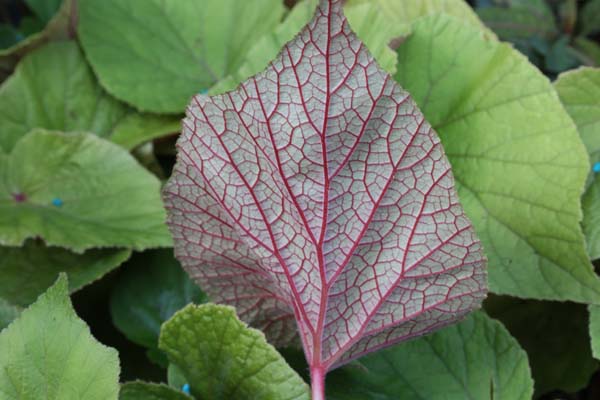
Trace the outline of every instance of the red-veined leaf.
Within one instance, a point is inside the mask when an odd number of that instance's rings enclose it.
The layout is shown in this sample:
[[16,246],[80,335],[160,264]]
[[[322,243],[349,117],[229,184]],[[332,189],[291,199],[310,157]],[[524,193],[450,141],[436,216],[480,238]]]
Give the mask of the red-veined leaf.
[[347,25],[339,0],[322,0],[312,21],[283,50],[265,71],[241,84],[235,91],[212,97],[197,95],[186,112],[175,171],[164,191],[177,256],[187,270],[216,301],[234,305],[242,319],[263,330],[274,344],[285,344],[293,339],[297,327],[313,376],[313,386],[330,369],[376,349],[429,332],[456,320],[478,307],[486,292],[485,258],[480,243],[456,196],[453,176],[438,137],[410,97],[378,65]]

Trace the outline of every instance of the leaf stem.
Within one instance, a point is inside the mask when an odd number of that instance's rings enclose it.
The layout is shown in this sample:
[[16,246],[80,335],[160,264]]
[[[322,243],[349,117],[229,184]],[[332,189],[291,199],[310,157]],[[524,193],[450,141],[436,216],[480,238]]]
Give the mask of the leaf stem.
[[325,400],[325,372],[323,366],[312,366],[311,369],[311,382],[312,396],[312,400]]

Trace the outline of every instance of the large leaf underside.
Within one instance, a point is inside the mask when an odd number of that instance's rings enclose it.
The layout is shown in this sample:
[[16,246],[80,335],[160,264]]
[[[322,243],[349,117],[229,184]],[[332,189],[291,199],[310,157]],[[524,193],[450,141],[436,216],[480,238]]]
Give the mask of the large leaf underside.
[[322,0],[312,21],[287,45],[267,69],[232,92],[213,97],[196,96],[187,110],[174,174],[164,190],[177,257],[214,300],[235,305],[241,317],[264,330],[272,341],[281,345],[293,339],[295,319],[310,365],[329,369],[375,349],[430,331],[454,321],[478,306],[487,289],[482,248],[456,197],[453,177],[439,139],[408,94],[383,71],[348,26],[339,2]]

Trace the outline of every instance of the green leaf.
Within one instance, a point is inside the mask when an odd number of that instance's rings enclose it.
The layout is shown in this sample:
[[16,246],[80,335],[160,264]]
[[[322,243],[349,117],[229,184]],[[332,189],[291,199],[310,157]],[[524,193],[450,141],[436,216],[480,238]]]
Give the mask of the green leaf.
[[27,5],[39,19],[45,23],[49,22],[58,11],[60,7],[63,2],[62,0],[24,0]]
[[600,161],[600,69],[590,68],[582,68],[561,74],[555,83],[555,87],[559,95],[561,101],[567,111],[577,126],[580,135],[586,147],[592,163]]
[[21,311],[19,307],[13,305],[4,299],[0,297],[0,331],[7,327],[13,320],[17,318]]
[[563,35],[552,45],[547,55],[545,63],[545,69],[552,73],[560,73],[578,66],[582,64],[577,56],[577,52],[570,46],[570,42],[571,38],[567,35]]
[[600,359],[600,306],[590,305],[589,307],[590,329],[591,343],[592,353],[594,358]]
[[489,315],[500,320],[517,340],[527,353],[531,367],[537,396],[552,390],[560,389],[568,392],[574,392],[586,386],[591,376],[598,367],[598,363],[592,358],[588,330],[588,318],[585,306],[571,303],[547,302],[517,299],[496,296],[488,298],[485,304],[485,308]]
[[129,258],[131,251],[127,249],[95,249],[89,250],[82,254],[77,254],[65,249],[57,247],[47,247],[41,241],[27,240],[23,247],[0,247],[0,296],[14,304],[24,306],[29,305],[56,280],[60,272],[64,272],[68,274],[71,293],[100,278]]
[[118,396],[119,361],[117,351],[101,344],[94,339],[85,323],[77,317],[69,300],[67,279],[63,274],[53,286],[28,308],[7,328],[0,333],[0,395],[3,400],[80,400],[116,400]]
[[192,398],[183,393],[163,384],[159,384],[136,381],[137,382],[129,382],[122,385],[119,394],[119,400],[191,400]]
[[187,379],[184,374],[184,373],[180,368],[173,364],[169,364],[167,371],[167,380],[170,387],[177,388],[181,388],[187,383]]
[[274,59],[281,50],[284,44],[291,40],[295,37],[305,24],[309,22],[313,14],[317,4],[317,0],[304,0],[298,2],[289,13],[286,17],[284,21],[274,28],[271,34],[264,35],[257,39],[251,46],[243,63],[226,77],[217,82],[210,90],[210,94],[214,94],[223,93],[233,89],[249,77],[263,71],[270,61]]
[[111,298],[111,313],[114,324],[132,341],[150,349],[158,349],[158,340],[162,323],[168,320],[176,311],[193,302],[200,303],[206,300],[205,296],[197,285],[193,283],[174,257],[172,249],[164,249],[135,254],[127,264],[114,289]]
[[484,23],[494,31],[501,39],[513,42],[517,41],[528,40],[535,36],[549,39],[558,34],[558,31],[552,11],[544,1],[530,1],[523,3],[513,5],[510,7],[487,7],[478,9],[477,13]]
[[67,131],[87,131],[109,139],[130,150],[147,141],[169,134],[180,131],[180,116],[163,116],[137,113],[127,106],[108,95],[99,85],[83,54],[75,42],[57,42],[48,45],[28,55],[18,66],[14,74],[0,88],[0,150],[9,151],[20,138],[34,128]]
[[590,40],[584,37],[580,36],[575,39],[573,44],[579,58],[582,64],[592,66],[600,67],[600,44],[592,40]]
[[148,141],[173,133],[179,133],[181,129],[181,116],[169,116],[148,114],[132,113],[123,119],[115,128],[110,140],[129,150],[131,150]]
[[461,202],[475,227],[488,256],[490,288],[494,292],[522,297],[600,303],[600,281],[594,272],[585,251],[584,237],[579,224],[581,219],[580,198],[589,168],[589,163],[573,122],[563,108],[552,85],[526,58],[508,45],[486,39],[481,32],[457,20],[444,16],[424,18],[413,26],[413,33],[398,50],[399,63],[396,80],[411,93],[428,120],[439,134],[453,169]]
[[76,42],[55,42],[41,48],[27,56],[18,66],[15,72],[0,88],[0,151],[9,152],[21,137],[34,128],[67,131],[88,131],[104,137],[109,136],[115,126],[125,115],[128,111],[126,107],[109,96],[99,87]]
[[[460,17],[473,24],[485,30],[487,30],[469,6],[462,0],[404,0],[400,2],[395,0],[350,0],[346,2],[345,12],[351,27],[357,34],[384,69],[391,73],[395,71],[396,58],[395,53],[389,46],[391,42],[406,36],[410,31],[410,24],[415,20],[425,15],[436,13],[446,13]],[[244,63],[226,78],[218,82],[211,90],[211,94],[222,93],[235,88],[239,83],[263,70],[271,60],[277,56],[282,46],[293,38],[311,18],[317,5],[317,0],[305,0],[297,3],[280,25],[275,28],[273,34],[262,36],[252,47],[248,53]]]
[[580,21],[581,33],[584,35],[588,35],[593,33],[600,32],[600,0],[590,0],[583,6],[579,14],[580,16]]
[[171,239],[165,224],[165,214],[159,193],[160,183],[156,178],[144,169],[124,150],[116,145],[90,134],[69,134],[36,130],[21,138],[10,155],[0,156],[0,244],[19,247],[27,238],[40,237],[50,246],[61,246],[77,252],[96,247],[130,247],[139,250],[150,247],[171,246]]
[[500,323],[491,319],[481,312],[476,312],[459,324],[445,328],[433,334],[369,355],[350,365],[330,374],[326,383],[329,400],[378,400],[417,399],[438,400],[461,399],[528,400],[532,398],[533,386],[526,354]]
[[102,84],[110,93],[144,111],[172,113],[182,113],[191,96],[204,89],[208,89],[220,79],[237,70],[242,64],[251,45],[264,34],[271,33],[282,17],[284,8],[281,0],[207,0],[200,2],[193,0],[181,0],[170,2],[158,0],[83,0],[79,2],[80,8],[79,35],[86,53]]
[[551,45],[558,33],[554,17],[548,5],[543,1],[529,2],[533,4],[517,4],[510,7],[493,7],[481,8],[477,11],[480,18],[503,40],[512,42],[518,50],[525,54],[532,62],[541,67],[544,65],[546,54],[550,51]]
[[[586,147],[592,163],[600,162],[600,69],[582,68],[577,70],[561,74],[555,85],[561,100],[569,114],[576,124],[580,135]],[[592,177],[588,188],[582,199],[582,204],[584,215],[583,228],[587,241],[587,250],[592,259],[600,258],[600,177]]]
[[248,327],[238,319],[232,307],[209,304],[199,306],[189,305],[174,315],[162,328],[159,347],[166,352],[170,361],[182,369],[191,386],[192,393],[199,398],[240,400],[253,399],[269,400],[290,399],[309,399],[308,387],[302,380],[286,363],[279,353],[267,343],[262,332]]
[[592,260],[600,259],[600,176],[596,176],[582,198],[582,206],[584,214],[584,219],[582,225],[587,241],[587,250],[589,255]]

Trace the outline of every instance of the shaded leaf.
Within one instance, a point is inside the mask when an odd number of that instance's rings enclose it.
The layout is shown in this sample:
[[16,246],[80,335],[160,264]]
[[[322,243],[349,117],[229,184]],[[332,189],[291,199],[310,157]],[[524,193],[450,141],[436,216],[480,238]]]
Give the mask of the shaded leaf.
[[600,0],[589,0],[581,9],[579,16],[580,16],[580,32],[584,35],[600,32]]
[[9,155],[0,157],[0,244],[20,247],[27,238],[40,237],[49,245],[65,247],[77,252],[96,247],[130,247],[136,249],[171,245],[171,241],[164,222],[164,210],[159,195],[160,182],[136,162],[127,152],[116,145],[89,134],[70,134],[37,130],[31,132],[20,140]]
[[559,73],[576,67],[582,64],[579,59],[576,52],[570,45],[570,36],[563,35],[552,45],[547,55],[545,62],[545,67],[547,71],[554,73]]
[[456,399],[531,400],[533,392],[533,384],[526,354],[500,323],[491,319],[481,312],[477,312],[455,326],[445,328],[433,334],[374,353],[331,374],[328,383],[328,400],[386,400],[409,399],[443,400]]
[[110,138],[110,140],[129,150],[131,150],[143,143],[166,135],[180,132],[181,128],[181,116],[168,116],[148,114],[132,113],[119,122],[116,126]]
[[592,66],[600,67],[600,44],[592,40],[590,40],[584,37],[577,37],[574,42],[574,47],[578,52],[578,56],[582,64]]
[[190,305],[175,314],[162,328],[160,338],[160,348],[167,353],[170,361],[180,367],[190,383],[192,393],[200,398],[241,400],[252,399],[276,400],[309,399],[308,387],[272,346],[267,343],[263,334],[259,331],[249,328],[236,317],[234,308],[210,304],[199,306]]
[[193,302],[199,303],[206,300],[205,296],[200,289],[188,277],[174,257],[172,249],[164,249],[135,254],[125,266],[125,270],[113,290],[111,298],[111,313],[113,321],[119,330],[125,334],[131,341],[151,349],[157,349],[161,324],[169,319],[176,311]]
[[[514,44],[516,48],[528,57],[530,61],[543,70],[549,64],[551,69],[554,73],[561,60],[557,55],[568,54],[571,61],[573,58],[570,53],[560,51],[566,46],[557,46],[553,44],[560,33],[551,6],[544,0],[522,0],[508,1],[497,1],[493,7],[478,8],[477,12],[480,18],[498,35],[501,40],[508,41]],[[552,53],[550,59],[546,59],[548,53]]]
[[[35,24],[31,24],[32,18],[28,19],[24,18],[18,33],[22,36],[30,35],[26,37],[17,37],[18,40],[8,47],[4,46],[0,46],[0,81],[4,80],[5,76],[9,75],[15,66],[23,56],[48,42],[52,40],[67,39],[71,34],[75,8],[74,4],[74,0],[65,0],[61,2],[54,0],[28,0],[28,3],[34,4],[40,13],[40,17],[35,17]],[[47,13],[51,13],[53,10],[57,10],[49,20],[47,19]],[[58,3],[62,3],[59,8],[54,8]],[[39,28],[39,25],[45,25],[43,30]]]
[[[578,127],[579,133],[587,149],[592,164],[600,163],[600,69],[583,68],[561,74],[555,85],[564,106]],[[585,193],[582,200],[582,205],[584,213],[583,227],[587,242],[588,253],[592,259],[600,258],[600,177],[596,177],[592,175],[589,180],[590,184]]]
[[500,39],[518,43],[523,41],[527,41],[536,36],[541,38],[552,39],[558,32],[552,10],[545,2],[545,0],[523,2],[507,7],[491,7],[481,8],[476,11],[478,15],[486,25],[492,29],[498,35]]
[[25,2],[29,8],[39,19],[45,23],[49,22],[59,10],[63,0],[25,0]]
[[213,300],[235,305],[240,317],[262,329],[275,344],[287,344],[295,334],[295,319],[311,370],[322,373],[378,348],[423,334],[455,321],[479,305],[486,292],[485,262],[481,246],[456,197],[453,177],[439,140],[409,95],[384,72],[349,28],[338,1],[322,0],[314,18],[265,71],[243,83],[236,91],[217,96],[196,96],[190,106],[179,143],[178,163],[164,191],[177,258]]
[[600,357],[600,306],[590,305],[589,308],[590,328],[591,346],[593,357],[598,360]]
[[527,353],[535,384],[536,396],[552,390],[561,389],[567,392],[574,392],[586,386],[591,376],[598,367],[598,363],[592,359],[587,329],[588,325],[588,318],[585,306],[571,303],[547,302],[517,299],[495,296],[485,301],[485,308],[489,315],[500,320],[517,340]]
[[490,289],[494,292],[522,297],[574,301],[586,303],[600,301],[600,281],[593,270],[586,253],[584,239],[579,223],[581,219],[580,198],[589,168],[589,163],[575,126],[561,104],[552,85],[528,60],[509,45],[486,39],[482,33],[457,20],[444,16],[436,16],[421,20],[413,26],[413,34],[398,48],[399,62],[395,79],[410,92],[432,126],[439,133],[453,168],[461,201],[481,238],[490,264]]
[[8,24],[0,23],[0,49],[4,48],[9,47],[19,42],[21,33],[15,29],[15,28]]
[[39,19],[35,17],[31,16],[26,16],[21,19],[19,29],[19,33],[23,36],[27,36],[32,35],[40,31],[44,28],[45,23]]
[[281,19],[284,9],[281,0],[208,0],[200,2],[193,0],[179,0],[171,3],[158,0],[81,0],[79,30],[80,39],[88,57],[103,86],[112,94],[143,111],[182,113],[192,95],[203,89],[208,89],[219,80],[240,67],[252,43],[263,35],[271,32]]
[[129,382],[122,385],[119,394],[119,400],[190,400],[193,399],[180,391],[175,390],[163,384],[159,384],[136,381],[137,382]]
[[0,247],[0,297],[4,298],[14,304],[25,306],[30,304],[56,280],[60,272],[67,272],[69,279],[70,291],[75,291],[97,280],[129,258],[131,251],[126,249],[95,249],[89,250],[82,254],[77,254],[65,249],[57,247],[48,247],[39,241],[27,240],[22,247]]
[[21,311],[20,308],[10,303],[2,298],[0,298],[0,331],[7,327],[13,320],[17,318]]
[[78,318],[73,309],[68,294],[68,285],[66,277],[62,275],[53,286],[28,308],[7,328],[0,333],[0,395],[7,400],[17,399],[22,400],[116,400],[118,396],[119,361],[116,350],[106,347],[95,340],[84,322]]
[[593,260],[600,258],[600,176],[595,176],[590,186],[587,190],[582,199],[582,206],[584,214],[583,227],[587,242],[587,248],[589,256]]

